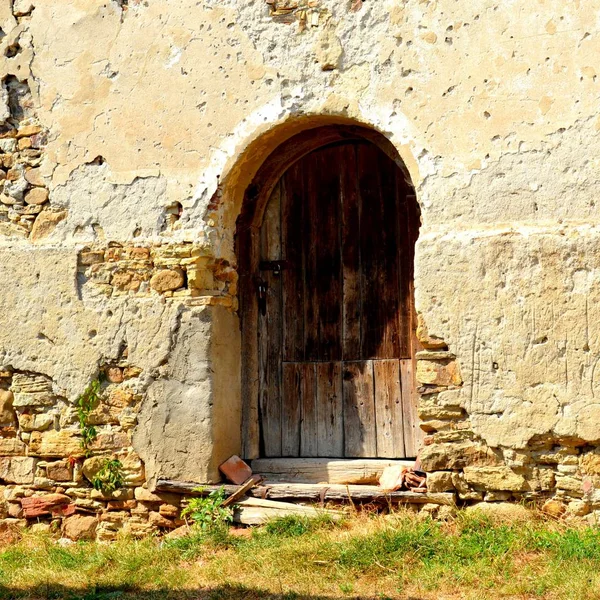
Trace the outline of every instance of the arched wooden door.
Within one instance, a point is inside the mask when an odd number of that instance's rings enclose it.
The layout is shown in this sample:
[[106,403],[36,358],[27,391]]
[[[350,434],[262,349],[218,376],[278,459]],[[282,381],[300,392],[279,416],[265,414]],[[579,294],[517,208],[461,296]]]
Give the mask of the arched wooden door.
[[268,202],[260,231],[260,259],[256,276],[258,300],[259,423],[262,455],[268,457],[415,457],[418,432],[413,364],[412,277],[415,238],[418,230],[414,192],[395,163],[371,142],[353,140],[314,150],[294,163],[279,180]]

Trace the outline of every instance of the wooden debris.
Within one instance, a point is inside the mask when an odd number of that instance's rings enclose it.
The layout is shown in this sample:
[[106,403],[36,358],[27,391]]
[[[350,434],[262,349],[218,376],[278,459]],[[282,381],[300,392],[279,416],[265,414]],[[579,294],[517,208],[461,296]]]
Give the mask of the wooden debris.
[[330,516],[335,519],[343,517],[344,513],[340,511],[316,509],[310,506],[304,506],[286,502],[279,502],[268,500],[253,498],[248,498],[239,502],[234,513],[234,522],[241,523],[247,525],[261,525],[273,518],[290,515],[306,516],[312,518],[325,514]]
[[223,506],[228,506],[234,503],[245,495],[252,488],[262,481],[262,477],[259,475],[253,475],[223,502]]
[[219,469],[224,476],[231,482],[237,485],[240,485],[246,482],[252,475],[252,470],[249,465],[242,460],[239,456],[234,455],[219,466]]
[[403,489],[420,493],[426,492],[426,474],[419,471],[415,471],[412,467],[402,467],[398,465],[393,465],[385,469],[380,478],[379,482],[382,489],[388,491],[394,491]]

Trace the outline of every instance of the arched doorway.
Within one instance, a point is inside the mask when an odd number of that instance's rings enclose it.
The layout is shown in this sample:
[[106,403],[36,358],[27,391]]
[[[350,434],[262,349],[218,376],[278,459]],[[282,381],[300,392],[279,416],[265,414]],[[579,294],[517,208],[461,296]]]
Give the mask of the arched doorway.
[[307,130],[282,144],[264,163],[247,191],[237,228],[236,244],[240,274],[240,311],[242,330],[242,396],[244,400],[244,437],[246,457],[402,458],[415,456],[419,439],[414,376],[414,338],[413,279],[414,248],[419,226],[419,211],[411,181],[392,144],[382,135],[362,127],[332,126]]

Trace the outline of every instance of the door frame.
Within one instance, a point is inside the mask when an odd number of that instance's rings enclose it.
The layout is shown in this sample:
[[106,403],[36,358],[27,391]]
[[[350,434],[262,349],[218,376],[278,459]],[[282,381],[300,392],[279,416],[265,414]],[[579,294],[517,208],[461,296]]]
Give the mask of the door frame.
[[[260,457],[258,326],[258,301],[256,291],[256,278],[260,256],[260,230],[267,204],[275,186],[288,168],[295,162],[316,149],[338,142],[349,141],[369,141],[379,148],[399,167],[408,185],[414,189],[408,170],[392,143],[382,134],[366,127],[347,125],[330,125],[307,129],[283,142],[266,158],[245,191],[241,211],[236,223],[235,246],[239,278],[239,312],[241,331],[242,450],[243,457],[250,460]],[[414,205],[418,217],[419,209],[415,195]],[[416,322],[410,327],[415,340],[414,330]],[[414,306],[410,316],[415,322]],[[414,303],[413,293],[411,289],[411,303]],[[412,287],[413,275],[411,271],[410,276]]]

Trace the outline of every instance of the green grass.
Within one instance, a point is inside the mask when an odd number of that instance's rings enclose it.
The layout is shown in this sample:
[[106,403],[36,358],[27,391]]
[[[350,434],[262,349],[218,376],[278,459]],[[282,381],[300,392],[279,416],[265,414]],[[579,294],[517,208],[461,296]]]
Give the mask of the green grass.
[[600,597],[600,529],[545,520],[536,513],[517,523],[491,521],[482,517],[463,515],[443,524],[404,511],[387,515],[357,514],[338,523],[325,516],[315,519],[285,517],[253,530],[249,537],[233,536],[225,526],[176,540],[149,539],[141,541],[123,539],[109,545],[86,542],[63,547],[50,537],[24,534],[21,540],[0,550],[0,598],[133,599],[207,598],[212,599],[270,598],[287,599],[318,598],[387,598],[444,599],[531,598],[553,600],[594,600]]

